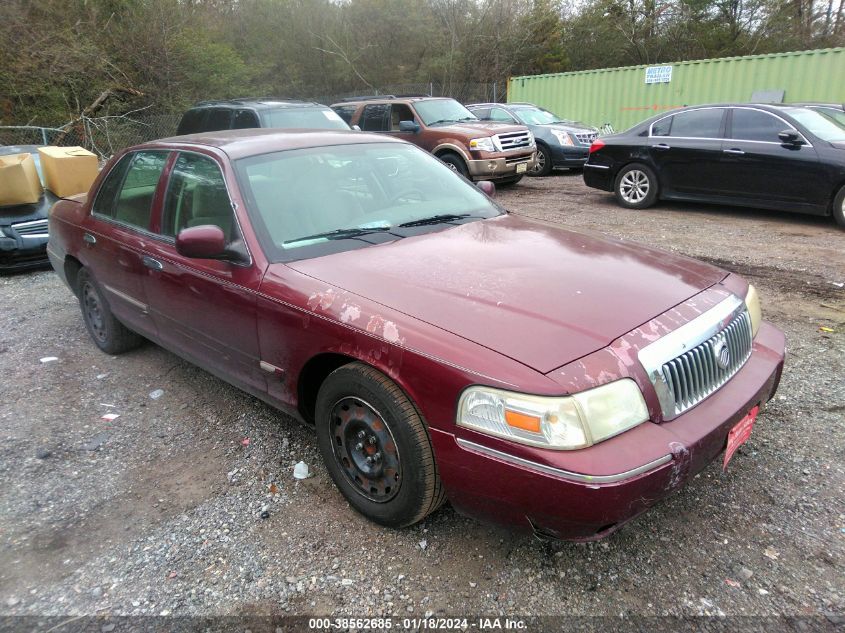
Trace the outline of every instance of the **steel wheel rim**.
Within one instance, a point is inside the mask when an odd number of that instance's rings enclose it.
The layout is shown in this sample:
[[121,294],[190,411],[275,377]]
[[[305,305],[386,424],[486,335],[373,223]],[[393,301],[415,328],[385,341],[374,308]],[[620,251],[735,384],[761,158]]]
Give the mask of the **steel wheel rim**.
[[96,291],[91,285],[86,283],[83,288],[83,307],[87,322],[98,341],[104,341],[106,336],[106,330],[105,321],[100,300]]
[[637,169],[633,169],[624,174],[620,182],[620,195],[626,202],[633,203],[638,203],[645,199],[649,192],[650,188],[650,182],[648,176],[642,171]]
[[536,154],[536,162],[535,166],[532,170],[532,173],[538,173],[542,172],[546,164],[546,160],[545,155],[542,151],[538,150]]
[[379,503],[388,502],[398,494],[401,483],[401,463],[397,445],[390,429],[378,411],[364,400],[354,396],[348,396],[337,401],[333,406],[330,413],[331,443],[335,460],[347,480],[357,492],[369,500]]

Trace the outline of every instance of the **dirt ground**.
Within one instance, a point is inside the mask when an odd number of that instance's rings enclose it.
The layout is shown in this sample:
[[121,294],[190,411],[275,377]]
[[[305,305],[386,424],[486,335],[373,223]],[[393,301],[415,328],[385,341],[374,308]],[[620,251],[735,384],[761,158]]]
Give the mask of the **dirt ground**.
[[[327,477],[311,433],[268,407],[150,343],[120,358],[102,355],[88,338],[75,299],[51,271],[0,277],[0,615],[160,614],[509,615],[807,615],[841,625],[845,604],[845,234],[828,219],[697,205],[663,204],[645,212],[620,209],[608,194],[585,188],[579,173],[560,173],[544,179],[527,179],[498,198],[513,213],[638,241],[710,261],[747,276],[760,290],[765,317],[787,332],[789,358],[781,388],[726,474],[715,462],[685,488],[602,543],[543,543],[463,518],[447,506],[414,528],[396,531],[371,524],[351,510]],[[292,478],[292,466],[303,459],[316,475],[300,483]],[[107,412],[121,415],[111,423],[100,419]]]

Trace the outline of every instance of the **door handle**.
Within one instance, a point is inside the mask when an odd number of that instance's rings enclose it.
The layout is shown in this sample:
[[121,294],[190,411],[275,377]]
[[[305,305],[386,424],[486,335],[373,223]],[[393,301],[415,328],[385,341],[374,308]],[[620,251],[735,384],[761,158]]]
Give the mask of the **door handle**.
[[663,150],[667,150],[672,148],[668,145],[664,143],[660,143],[653,146],[656,149]]
[[730,149],[724,149],[723,152],[728,154],[737,155],[743,155],[746,153],[742,150],[734,148]]
[[92,234],[86,232],[83,236],[83,240],[89,245],[95,245],[97,241],[95,236]]
[[159,271],[163,270],[163,264],[159,261],[153,258],[145,255],[142,259],[144,266],[153,270]]

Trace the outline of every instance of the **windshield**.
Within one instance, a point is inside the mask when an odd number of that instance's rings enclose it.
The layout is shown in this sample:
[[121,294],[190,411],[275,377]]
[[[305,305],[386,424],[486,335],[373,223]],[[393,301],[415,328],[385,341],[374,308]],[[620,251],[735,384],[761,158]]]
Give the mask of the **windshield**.
[[814,110],[838,124],[845,127],[845,111],[840,109],[823,107],[815,107]]
[[556,115],[542,108],[537,107],[533,108],[515,108],[514,111],[523,124],[530,125],[543,125],[555,123],[568,123],[569,121],[562,120]]
[[462,105],[458,102],[452,99],[438,99],[434,100],[420,101],[414,104],[417,113],[427,126],[445,123],[450,123],[462,121],[478,121],[477,117]]
[[823,140],[830,142],[841,142],[845,141],[845,125],[839,124],[831,118],[825,116],[816,111],[804,108],[786,109],[786,111],[789,115],[808,130],[814,135]]
[[261,111],[262,127],[272,128],[325,129],[341,129],[346,130],[350,129],[347,123],[335,112],[329,108],[283,108],[276,110],[269,110]]
[[247,200],[248,212],[266,254],[274,261],[290,261],[388,242],[473,220],[501,215],[501,211],[486,196],[431,155],[413,146],[397,143],[367,143],[289,150],[242,159],[235,162],[239,182]]

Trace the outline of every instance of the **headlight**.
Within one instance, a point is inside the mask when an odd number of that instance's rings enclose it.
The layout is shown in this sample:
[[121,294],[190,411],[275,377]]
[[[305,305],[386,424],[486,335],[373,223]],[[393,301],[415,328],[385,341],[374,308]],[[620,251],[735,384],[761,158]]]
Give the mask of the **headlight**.
[[648,411],[642,394],[636,383],[630,379],[623,379],[569,396],[561,397],[532,396],[484,387],[470,387],[463,393],[459,402],[457,424],[487,434],[524,444],[559,450],[579,449],[595,444],[636,426],[648,420]]
[[471,150],[479,150],[491,152],[496,151],[494,145],[492,137],[485,137],[483,138],[478,138],[470,140],[469,146]]
[[535,138],[532,132],[529,129],[528,133],[530,146],[534,146],[535,144]]
[[745,302],[751,322],[752,333],[752,337],[756,337],[758,331],[762,320],[762,314],[759,297],[755,287],[753,285],[749,284],[747,293],[745,298]]
[[574,144],[570,136],[567,132],[556,130],[551,130],[552,134],[557,138],[558,142],[562,145],[572,146]]

